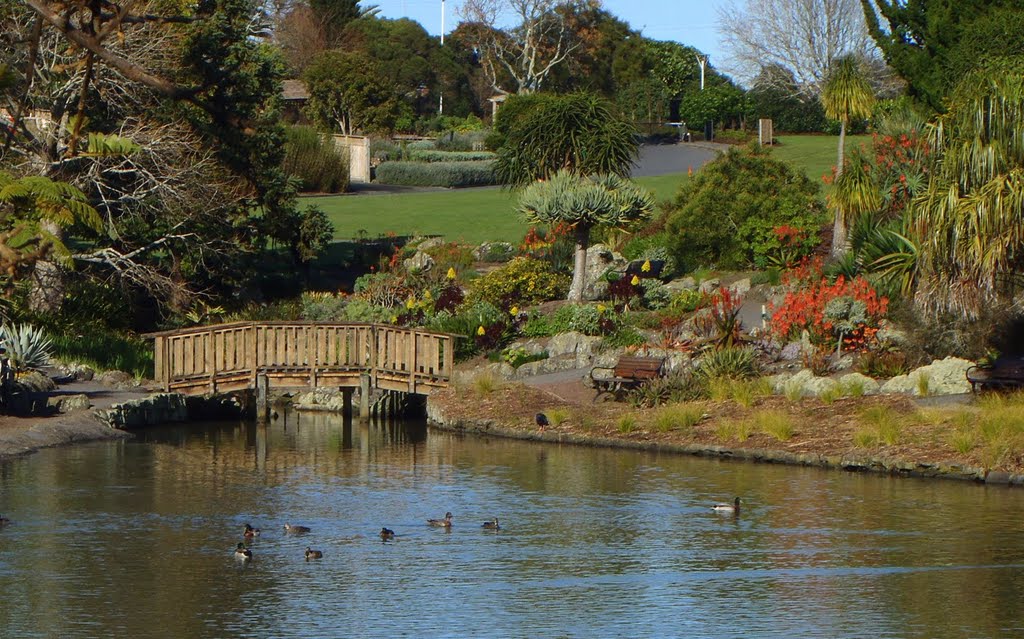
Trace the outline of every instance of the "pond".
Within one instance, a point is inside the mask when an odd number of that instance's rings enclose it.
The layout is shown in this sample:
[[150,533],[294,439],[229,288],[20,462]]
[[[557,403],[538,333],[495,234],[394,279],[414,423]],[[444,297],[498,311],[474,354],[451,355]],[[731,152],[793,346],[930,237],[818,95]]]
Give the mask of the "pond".
[[[351,425],[334,416],[290,413],[266,427],[249,423],[201,424],[148,430],[134,440],[51,449],[0,466],[0,512],[13,522],[0,530],[0,635],[15,637],[469,637],[1024,637],[1024,490],[654,454],[453,435],[415,423]],[[250,544],[254,560],[242,563],[232,556],[246,522],[263,530]],[[737,495],[743,499],[739,516],[716,513],[709,506]],[[425,525],[448,510],[454,514],[451,530]],[[307,535],[285,534],[284,523],[310,526]],[[324,552],[322,560],[304,561],[307,545]],[[385,525],[398,535],[383,543],[378,534]],[[498,532],[480,526],[494,516],[500,520]]]

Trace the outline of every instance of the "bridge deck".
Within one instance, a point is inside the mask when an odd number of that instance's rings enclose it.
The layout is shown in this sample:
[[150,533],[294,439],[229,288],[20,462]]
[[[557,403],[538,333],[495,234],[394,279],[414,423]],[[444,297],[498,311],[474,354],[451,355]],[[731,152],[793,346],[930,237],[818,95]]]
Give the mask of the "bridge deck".
[[371,385],[382,389],[424,394],[449,385],[454,367],[454,335],[385,325],[299,322],[239,322],[149,334],[154,340],[154,366],[156,379],[166,391],[195,394],[255,388],[258,376],[265,375],[270,385],[276,387],[358,387],[362,376],[369,375]]

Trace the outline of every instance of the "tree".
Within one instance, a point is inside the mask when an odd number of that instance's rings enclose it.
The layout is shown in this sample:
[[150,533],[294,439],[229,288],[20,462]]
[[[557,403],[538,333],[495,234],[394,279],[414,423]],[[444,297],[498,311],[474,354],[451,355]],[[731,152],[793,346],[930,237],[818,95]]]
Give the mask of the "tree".
[[1018,0],[860,0],[869,33],[881,50],[889,66],[907,82],[910,95],[936,112],[944,111],[943,98],[966,73],[982,64],[990,57],[1022,52],[1019,28],[1024,27],[1024,9]]
[[[258,39],[266,33],[256,6],[247,0],[203,0],[187,8],[163,6],[160,11],[130,4],[68,4],[41,0],[8,3],[2,18],[6,47],[0,47],[0,61],[19,70],[19,84],[10,92],[14,122],[6,131],[0,160],[18,176],[39,175],[78,186],[104,219],[104,229],[91,244],[72,256],[76,265],[95,278],[143,289],[158,306],[178,306],[199,290],[236,290],[254,271],[244,260],[267,239],[267,229],[294,207],[294,195],[280,167],[282,136],[276,109],[282,65],[272,50]],[[91,138],[117,135],[138,145],[138,153],[91,152],[86,145]],[[53,310],[61,300],[59,278],[39,296]]]
[[825,131],[828,122],[820,102],[817,98],[805,95],[801,93],[791,72],[779,66],[764,67],[747,94],[748,118],[770,118],[773,122],[773,126],[776,131],[792,133],[817,132]]
[[391,83],[387,81],[379,64],[363,54],[338,51],[328,51],[318,56],[307,69],[304,76],[310,96],[305,110],[309,117],[323,127],[349,135],[358,132],[375,133],[392,131],[402,111],[402,105]]
[[[833,62],[822,91],[821,100],[827,116],[840,121],[840,132],[838,144],[837,176],[841,176],[843,171],[846,129],[851,118],[865,118],[870,116],[875,99],[871,86],[862,72],[858,61],[854,56],[848,55],[837,59]],[[838,258],[845,250],[847,238],[847,224],[841,208],[836,211],[831,254]]]
[[616,229],[627,229],[649,218],[653,210],[653,196],[644,189],[616,175],[582,176],[563,169],[547,180],[535,183],[526,188],[519,200],[518,209],[529,223],[553,226],[562,222],[572,227],[575,241],[573,278],[568,295],[569,302],[582,302],[587,251],[591,229],[598,226]]
[[[543,94],[510,98],[499,115],[498,130],[507,132],[505,140],[497,152],[494,170],[500,182],[515,186],[521,186],[538,179],[546,179],[563,170],[582,175],[606,173],[627,176],[639,150],[639,138],[633,125],[619,116],[609,101],[590,94],[579,93],[563,96]],[[525,108],[516,106],[518,100]]]
[[741,0],[734,0],[719,10],[718,23],[737,74],[750,82],[767,66],[779,66],[792,73],[799,91],[808,96],[819,96],[831,61],[847,53],[867,58],[873,53],[874,47],[857,0]]
[[[579,0],[465,0],[461,10],[463,20],[473,25],[476,46],[494,89],[502,92],[529,93],[540,90],[555,66],[563,62],[579,45],[572,40],[563,7],[576,4]],[[499,27],[510,13],[517,25],[505,31]],[[505,84],[504,77],[510,78],[511,86]]]
[[1012,294],[1024,264],[1024,151],[1019,141],[1024,137],[1024,62],[995,64],[966,76],[949,98],[948,111],[928,127],[928,138],[933,157],[933,170],[924,193],[913,202],[910,212],[913,236],[919,247],[917,304],[929,311],[946,310],[972,319],[989,304]]

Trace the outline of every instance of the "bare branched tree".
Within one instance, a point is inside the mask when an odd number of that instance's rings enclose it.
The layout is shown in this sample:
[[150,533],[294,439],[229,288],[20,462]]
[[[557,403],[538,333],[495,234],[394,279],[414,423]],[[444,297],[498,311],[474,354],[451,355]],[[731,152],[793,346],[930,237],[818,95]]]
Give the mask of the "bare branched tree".
[[[461,9],[462,20],[472,25],[481,61],[495,90],[506,92],[529,93],[539,90],[553,68],[563,61],[579,46],[566,24],[565,15],[559,8],[574,4],[577,0],[466,0]],[[502,24],[514,24],[511,28],[503,29]]]
[[[777,66],[789,70],[796,82],[797,91],[813,98],[820,94],[830,63],[841,55],[852,54],[865,59],[879,56],[867,29],[859,0],[732,0],[719,9],[718,20],[730,58],[724,67],[745,82],[751,82],[766,67]],[[761,81],[772,76],[761,76]]]

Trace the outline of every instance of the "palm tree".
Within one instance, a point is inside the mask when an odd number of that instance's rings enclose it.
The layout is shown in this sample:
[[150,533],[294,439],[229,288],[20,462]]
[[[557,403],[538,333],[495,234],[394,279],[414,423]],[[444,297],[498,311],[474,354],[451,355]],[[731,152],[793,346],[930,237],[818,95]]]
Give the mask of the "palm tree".
[[831,253],[833,257],[838,258],[844,254],[847,248],[849,231],[858,220],[866,215],[870,215],[878,211],[882,203],[880,189],[871,172],[867,158],[862,157],[861,152],[854,151],[846,171],[839,173],[836,177],[833,188],[828,197],[834,211],[835,218]]
[[[838,147],[837,170],[837,179],[842,175],[844,168],[844,150],[847,125],[852,118],[865,118],[870,116],[875,100],[874,94],[870,84],[861,69],[858,59],[853,54],[834,59],[822,89],[821,100],[827,116],[840,121],[840,133]],[[832,247],[832,257],[839,257],[845,251],[847,230],[843,213],[837,210],[836,215]]]
[[948,111],[927,129],[934,165],[926,190],[914,202],[910,210],[912,233],[919,247],[917,303],[926,309],[952,311],[971,318],[987,305],[1013,291],[1008,285],[1024,264],[1024,144],[1024,63],[997,64],[968,75],[951,95]]
[[624,229],[649,218],[653,210],[653,196],[646,190],[625,179],[615,175],[606,175],[586,177],[575,175],[568,171],[559,171],[550,180],[537,182],[526,188],[519,200],[518,210],[530,223],[552,225],[565,222],[573,227],[575,238],[574,267],[573,277],[568,296],[570,302],[582,301],[587,251],[591,229],[596,226]]

